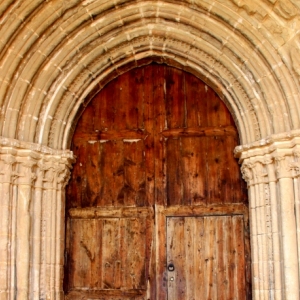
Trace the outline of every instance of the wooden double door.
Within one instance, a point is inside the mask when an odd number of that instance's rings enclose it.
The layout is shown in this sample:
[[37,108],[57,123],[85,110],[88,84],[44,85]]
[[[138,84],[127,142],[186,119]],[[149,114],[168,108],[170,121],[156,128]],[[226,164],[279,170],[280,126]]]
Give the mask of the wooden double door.
[[213,90],[191,74],[165,65],[152,64],[129,71],[113,80],[96,95],[86,108],[77,125],[72,142],[72,149],[77,158],[67,190],[66,201],[66,246],[64,288],[67,299],[160,299],[178,300],[191,299],[250,299],[250,257],[248,223],[247,196],[245,184],[241,178],[238,164],[233,156],[233,149],[238,143],[238,134],[232,118],[226,107]]

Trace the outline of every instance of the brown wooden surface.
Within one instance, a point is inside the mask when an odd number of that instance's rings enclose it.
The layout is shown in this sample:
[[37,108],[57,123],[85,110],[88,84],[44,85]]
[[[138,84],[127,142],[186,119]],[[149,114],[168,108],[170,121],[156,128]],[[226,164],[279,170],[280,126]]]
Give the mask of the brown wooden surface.
[[[202,250],[199,260],[194,260],[194,267],[203,271],[196,273],[189,265],[180,284],[186,289],[184,297],[175,299],[191,299],[203,290],[207,299],[215,299],[217,286],[235,276],[226,266],[230,260],[231,242],[245,248],[246,257],[238,256],[239,263],[245,265],[244,271],[246,275],[238,282],[228,284],[228,297],[236,292],[232,287],[249,292],[250,283],[248,229],[247,225],[239,227],[232,224],[227,238],[221,236],[227,224],[224,220],[240,214],[247,220],[247,203],[246,186],[241,177],[239,166],[233,155],[233,149],[238,143],[238,134],[229,111],[214,91],[194,76],[181,70],[163,65],[152,64],[128,72],[111,81],[89,104],[78,122],[72,142],[72,149],[77,157],[67,190],[66,214],[68,219],[66,231],[66,269],[64,286],[69,299],[165,299],[175,292],[168,290],[166,266],[166,219],[186,220],[193,231],[201,230],[204,217],[208,220],[205,228],[214,228],[205,233],[205,241],[197,235],[185,235],[195,249],[199,246]],[[200,260],[207,255],[204,245],[211,244],[213,254],[218,262],[218,276],[211,274],[207,277]],[[186,253],[181,262],[192,259],[194,252],[184,243],[181,250]],[[183,282],[193,280],[188,287]],[[214,247],[218,238],[218,248]],[[176,222],[170,227],[178,226]],[[205,267],[211,268],[208,262]],[[244,299],[242,295],[236,299]]]
[[186,217],[168,217],[167,224],[167,264],[173,263],[175,267],[175,271],[168,271],[168,299],[176,300],[187,299],[216,299],[220,300],[235,299],[246,299],[245,278],[245,261],[241,258],[245,256],[243,231],[244,227],[243,216],[236,215],[234,216]]

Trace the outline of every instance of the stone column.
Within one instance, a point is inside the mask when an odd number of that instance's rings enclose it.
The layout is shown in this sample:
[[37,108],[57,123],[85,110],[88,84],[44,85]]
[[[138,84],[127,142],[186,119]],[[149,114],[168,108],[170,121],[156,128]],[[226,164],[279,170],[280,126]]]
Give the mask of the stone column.
[[0,218],[0,299],[63,299],[62,283],[63,275],[64,227],[64,190],[69,177],[69,171],[73,158],[71,151],[59,151],[31,143],[25,143],[10,139],[0,138]]
[[299,299],[299,245],[300,223],[299,218],[300,214],[299,199],[299,173],[300,168],[299,155],[300,138],[296,136],[280,137],[275,136],[266,141],[236,148],[236,155],[241,159],[243,178],[247,181],[249,192],[250,218],[253,290],[253,299],[286,299],[295,300]]

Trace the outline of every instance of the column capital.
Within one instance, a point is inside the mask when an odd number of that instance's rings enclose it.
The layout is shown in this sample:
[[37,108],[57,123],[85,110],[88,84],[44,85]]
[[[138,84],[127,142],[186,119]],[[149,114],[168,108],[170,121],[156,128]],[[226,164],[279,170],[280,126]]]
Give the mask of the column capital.
[[71,166],[75,159],[71,150],[60,150],[54,149],[38,144],[0,137],[0,163],[2,166],[0,173],[0,182],[7,182],[17,184],[33,185],[46,188],[64,188],[68,181]]
[[[277,180],[281,178],[293,178],[300,175],[300,130],[296,130],[290,132],[274,135],[260,141],[257,141],[251,144],[242,145],[235,148],[235,156],[239,158],[239,162],[242,163],[242,173],[244,174],[244,178],[249,185],[265,182],[269,182]],[[253,175],[249,176],[250,169]],[[261,179],[263,175],[264,179]]]

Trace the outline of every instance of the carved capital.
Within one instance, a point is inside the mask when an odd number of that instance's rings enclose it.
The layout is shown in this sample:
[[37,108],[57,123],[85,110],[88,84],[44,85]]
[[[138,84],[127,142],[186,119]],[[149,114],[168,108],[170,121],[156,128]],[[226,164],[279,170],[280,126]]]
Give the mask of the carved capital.
[[14,140],[0,138],[0,182],[4,182],[16,184],[31,185],[45,189],[57,189],[64,188],[69,178],[69,170],[74,160],[73,153],[67,150],[65,151],[53,150],[49,148],[30,143],[21,142]]
[[60,172],[58,176],[58,184],[60,184],[63,189],[65,188],[70,178],[71,174],[70,170],[68,169],[70,168],[65,167],[65,169]]
[[12,182],[13,178],[14,168],[15,170],[16,159],[13,155],[9,154],[7,155],[2,155],[1,158],[1,168],[0,175],[3,175],[1,176],[0,176],[2,180],[0,181],[5,182]]
[[70,175],[71,161],[68,159],[53,157],[48,157],[45,159],[44,157],[38,164],[38,169],[39,183],[42,184],[44,188],[51,188],[57,189],[60,184],[64,189],[69,179]]
[[259,184],[268,182],[268,173],[266,169],[266,165],[265,160],[260,159],[258,160],[247,160],[249,161],[243,163],[241,170],[242,170],[242,175],[246,182],[247,182],[248,186],[255,184]]
[[254,163],[254,168],[253,168],[255,180],[254,181],[255,184],[259,184],[268,182],[268,174],[265,167],[264,160],[259,160]]
[[276,165],[276,173],[277,179],[286,178],[292,178],[293,176],[293,166],[294,162],[291,161],[291,157],[289,156],[281,155],[279,156],[275,155],[274,158]]
[[252,164],[249,162],[245,163],[243,163],[241,168],[242,174],[243,179],[247,182],[248,187],[249,186],[253,184],[253,176],[252,172],[253,164]]
[[300,176],[300,130],[294,130],[296,131],[287,132],[272,136],[264,142],[255,142],[250,145],[240,146],[236,148],[236,156],[240,158],[240,162],[249,166],[249,162],[256,164],[256,168],[252,168],[253,183],[268,182],[274,182],[282,178],[292,178]]
[[16,170],[13,174],[14,182],[18,184],[31,185],[33,184],[37,176],[36,177],[35,171],[36,161],[34,160],[27,160],[23,161],[19,161],[17,165]]

